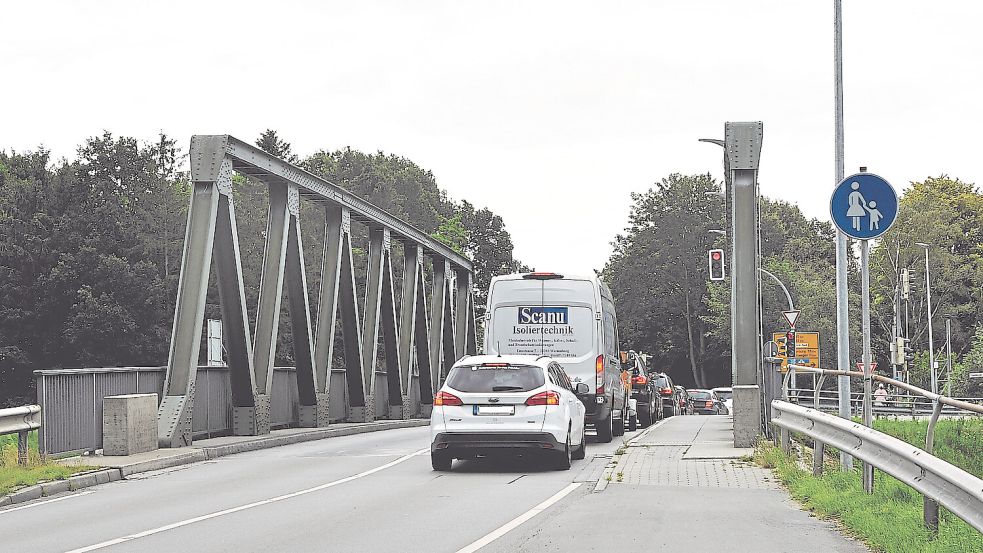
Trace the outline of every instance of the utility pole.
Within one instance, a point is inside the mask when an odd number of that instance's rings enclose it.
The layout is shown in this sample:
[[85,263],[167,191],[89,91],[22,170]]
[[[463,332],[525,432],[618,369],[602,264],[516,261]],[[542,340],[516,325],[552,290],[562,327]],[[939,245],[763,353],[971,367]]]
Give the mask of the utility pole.
[[915,243],[925,249],[925,282],[927,302],[928,328],[929,365],[931,377],[931,392],[938,394],[938,378],[934,356],[934,348],[932,324],[933,314],[932,310],[930,281],[929,268],[929,252],[930,244],[924,243]]
[[[849,311],[847,277],[848,256],[847,251],[847,237],[842,231],[838,231],[836,241],[836,295],[837,315],[836,319],[837,335],[837,368],[842,371],[850,371],[849,322]],[[834,0],[834,84],[835,162],[836,183],[841,182],[845,176],[844,153],[842,54],[842,0]],[[840,375],[838,379],[839,401],[839,416],[850,419],[850,377]],[[841,470],[853,470],[853,457],[847,453],[840,451]]]

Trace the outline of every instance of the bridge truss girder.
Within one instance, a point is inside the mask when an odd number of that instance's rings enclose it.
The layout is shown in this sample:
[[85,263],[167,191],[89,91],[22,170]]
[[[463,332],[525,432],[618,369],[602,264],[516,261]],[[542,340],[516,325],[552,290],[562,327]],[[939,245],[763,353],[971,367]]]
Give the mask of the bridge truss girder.
[[[470,261],[421,231],[335,185],[228,135],[193,136],[191,146],[191,175],[193,184],[164,392],[158,415],[158,436],[162,448],[191,444],[194,388],[209,274],[214,258],[230,374],[234,435],[256,435],[270,432],[270,397],[283,288],[287,289],[297,375],[298,418],[300,426],[321,427],[333,420],[368,421],[380,418],[408,418],[429,415],[434,391],[456,360],[477,350]],[[232,188],[233,170],[267,185],[270,205],[254,334],[249,329]],[[304,199],[324,206],[325,218],[320,290],[317,299],[316,325],[311,322],[299,204]],[[354,269],[352,222],[368,227],[368,270],[364,300],[360,308]],[[403,251],[401,301],[397,312],[392,245],[400,241]],[[344,350],[345,369],[331,367],[339,322]],[[432,298],[428,302],[426,257],[432,262]]]

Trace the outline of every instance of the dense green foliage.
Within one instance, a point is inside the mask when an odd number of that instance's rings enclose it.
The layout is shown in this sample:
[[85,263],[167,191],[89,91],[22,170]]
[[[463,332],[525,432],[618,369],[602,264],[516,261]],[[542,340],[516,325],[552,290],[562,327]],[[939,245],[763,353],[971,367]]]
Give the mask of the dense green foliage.
[[[709,231],[726,229],[726,218],[720,185],[707,175],[673,175],[665,178],[645,193],[633,195],[633,205],[625,233],[618,236],[604,274],[616,297],[623,346],[652,353],[657,365],[682,383],[711,386],[730,384],[730,281],[708,283],[706,252],[712,247],[726,248],[726,238]],[[983,372],[983,330],[977,326],[983,313],[983,195],[971,185],[944,176],[914,183],[902,195],[898,219],[882,240],[874,242],[871,265],[874,360],[890,375],[889,343],[892,330],[894,293],[900,267],[911,268],[915,285],[908,317],[912,347],[919,353],[911,369],[911,382],[928,387],[927,326],[924,280],[924,250],[915,242],[931,243],[930,255],[936,358],[943,358],[945,317],[952,319],[954,360],[951,393],[958,396],[983,395],[983,379],[969,380],[968,372]],[[821,366],[835,368],[835,232],[830,223],[806,218],[797,206],[782,201],[760,198],[761,266],[777,276],[789,289],[796,308],[801,310],[798,331],[819,331]],[[762,274],[762,312],[765,337],[788,328],[780,313],[789,307],[784,294],[771,278]],[[860,284],[857,254],[850,257],[849,277],[851,320],[851,359],[860,360]]]
[[[934,536],[922,525],[922,496],[909,486],[880,471],[875,472],[874,494],[868,495],[863,491],[859,462],[855,471],[840,472],[830,463],[822,477],[816,478],[779,449],[769,444],[762,444],[757,453],[758,462],[774,469],[793,497],[822,517],[831,517],[842,523],[851,534],[855,535],[877,550],[893,553],[937,552],[956,553],[983,552],[983,536],[972,527],[944,509],[940,509],[940,527],[938,536]],[[940,420],[936,432],[936,455],[978,476],[983,476],[983,452],[980,448],[979,437],[983,431],[983,421],[976,419]],[[901,421],[881,419],[875,421],[874,427],[922,448],[927,424],[923,421]]]
[[[48,151],[0,153],[0,405],[32,402],[32,370],[61,367],[141,365],[164,365],[167,357],[189,199],[189,178],[181,169],[184,157],[174,141],[163,135],[151,145],[106,133],[80,145],[77,160],[52,160]],[[266,130],[256,143],[262,148],[291,161],[369,201],[470,256],[480,256],[474,275],[475,290],[483,293],[493,275],[515,271],[519,264],[512,257],[512,242],[501,218],[490,211],[450,199],[431,173],[405,158],[385,153],[367,154],[352,150],[320,151],[302,160],[275,131]],[[265,184],[236,174],[234,196],[247,304],[251,321],[255,314],[266,232],[267,192]],[[304,201],[301,216],[310,295],[316,299],[320,282],[324,212],[316,205]],[[278,340],[277,364],[292,364],[292,345],[286,300]],[[366,232],[362,225],[354,225],[355,266],[359,287],[364,283]],[[220,317],[213,272],[205,316]],[[396,245],[393,262],[398,284],[402,267],[402,249]]]

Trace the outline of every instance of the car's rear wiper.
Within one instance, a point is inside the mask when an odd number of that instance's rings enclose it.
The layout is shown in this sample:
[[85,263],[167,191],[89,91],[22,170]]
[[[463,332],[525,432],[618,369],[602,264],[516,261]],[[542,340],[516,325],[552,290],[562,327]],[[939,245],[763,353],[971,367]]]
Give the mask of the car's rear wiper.
[[524,386],[493,386],[491,390],[497,392],[506,391],[520,391],[524,390]]

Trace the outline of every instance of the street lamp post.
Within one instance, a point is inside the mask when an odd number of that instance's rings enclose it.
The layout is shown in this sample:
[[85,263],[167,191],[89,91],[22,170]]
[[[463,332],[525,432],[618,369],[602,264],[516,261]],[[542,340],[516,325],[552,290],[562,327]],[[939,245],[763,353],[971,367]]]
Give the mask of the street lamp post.
[[925,284],[927,299],[928,323],[929,360],[931,379],[931,391],[938,394],[938,384],[937,375],[934,358],[934,348],[932,324],[932,311],[930,281],[929,268],[929,252],[930,244],[920,242],[915,244],[925,249]]

